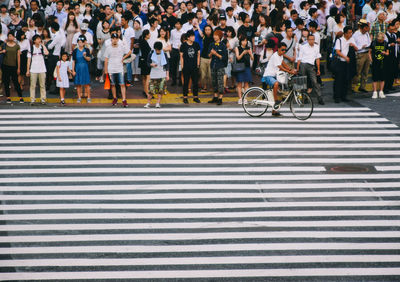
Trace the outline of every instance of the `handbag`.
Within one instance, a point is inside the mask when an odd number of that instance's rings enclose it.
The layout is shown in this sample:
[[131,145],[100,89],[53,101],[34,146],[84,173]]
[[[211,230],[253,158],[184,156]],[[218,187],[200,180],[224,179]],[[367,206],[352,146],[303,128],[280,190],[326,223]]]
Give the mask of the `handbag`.
[[232,68],[231,72],[236,73],[244,72],[246,68],[245,63],[238,63],[237,61],[236,54],[234,57],[234,62],[232,64]]
[[[333,50],[331,56],[331,61],[329,65],[331,72],[336,73],[340,71],[340,66],[341,62],[337,55],[335,50],[333,46]],[[340,51],[341,49],[341,41],[339,37],[340,47]]]
[[123,61],[124,64],[128,64],[133,62],[135,60],[136,56],[134,53],[130,53],[132,54],[124,60]]

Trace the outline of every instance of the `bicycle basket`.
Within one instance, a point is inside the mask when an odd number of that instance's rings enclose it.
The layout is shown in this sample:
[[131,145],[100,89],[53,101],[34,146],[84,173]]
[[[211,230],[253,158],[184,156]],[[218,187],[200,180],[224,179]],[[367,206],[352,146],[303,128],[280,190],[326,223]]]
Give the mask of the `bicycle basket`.
[[307,76],[295,76],[297,77],[292,77],[293,89],[297,91],[299,91],[307,89]]

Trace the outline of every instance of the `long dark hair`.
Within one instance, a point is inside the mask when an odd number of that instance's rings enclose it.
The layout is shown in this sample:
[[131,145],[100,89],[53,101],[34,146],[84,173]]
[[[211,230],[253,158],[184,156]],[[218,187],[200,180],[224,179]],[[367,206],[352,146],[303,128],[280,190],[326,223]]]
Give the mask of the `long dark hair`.
[[[204,37],[205,40],[207,37],[209,38],[213,38],[213,35],[214,31],[212,27],[212,26],[207,24],[203,29]],[[208,26],[211,30],[211,32],[210,36],[208,36],[206,35],[205,30]]]
[[145,37],[150,34],[150,31],[147,29],[143,31],[141,36],[140,39],[142,40],[146,40]]
[[[76,15],[72,12],[69,12],[67,18],[66,24],[65,26],[65,30],[67,29],[71,22],[75,27],[76,28],[78,28],[78,24],[76,19]],[[70,15],[74,15],[74,19],[72,22],[69,18]]]
[[166,34],[165,37],[165,41],[168,41],[170,36],[169,31],[166,27],[162,26],[161,26],[158,32],[158,38],[160,38],[160,31],[163,30],[164,30]]

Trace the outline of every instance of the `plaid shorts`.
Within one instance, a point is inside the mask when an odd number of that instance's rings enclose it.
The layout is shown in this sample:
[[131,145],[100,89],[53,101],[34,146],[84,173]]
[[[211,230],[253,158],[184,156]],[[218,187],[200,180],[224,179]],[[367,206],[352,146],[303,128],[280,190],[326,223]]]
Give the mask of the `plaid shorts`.
[[161,78],[159,79],[150,79],[149,88],[150,93],[153,94],[165,94],[166,92],[166,87],[165,78]]

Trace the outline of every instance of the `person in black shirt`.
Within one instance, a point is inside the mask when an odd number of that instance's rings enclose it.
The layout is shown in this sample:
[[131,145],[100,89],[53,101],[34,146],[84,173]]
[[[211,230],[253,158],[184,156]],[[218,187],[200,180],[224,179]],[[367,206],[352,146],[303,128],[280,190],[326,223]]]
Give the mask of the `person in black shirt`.
[[193,101],[200,104],[200,100],[198,98],[198,76],[200,61],[200,48],[199,44],[195,40],[195,35],[193,30],[189,30],[186,34],[188,40],[182,44],[180,48],[180,60],[182,68],[183,78],[184,82],[183,87],[183,101],[186,105],[188,102],[188,89],[190,78],[192,81],[192,88],[194,97]]
[[193,3],[191,2],[187,2],[186,7],[187,7],[187,11],[186,12],[182,14],[181,19],[181,21],[182,25],[186,23],[187,21],[188,23],[188,16],[194,12],[192,11],[194,7]]
[[174,8],[173,4],[169,3],[166,9],[166,21],[167,21],[169,26],[169,30],[172,30],[174,28],[177,21],[177,19],[173,13],[174,12]]
[[224,14],[219,17],[219,26],[215,29],[216,30],[214,31],[219,30],[223,32],[223,39],[226,39],[227,38],[227,34],[228,26],[226,24],[226,18],[225,14]]
[[218,30],[214,32],[214,43],[211,44],[210,49],[209,56],[211,59],[211,70],[212,82],[214,90],[214,98],[208,103],[217,103],[217,105],[221,105],[224,92],[224,83],[225,67],[227,66],[228,56],[227,48],[225,44],[221,41],[223,37],[222,31]]
[[239,27],[238,32],[237,30],[238,38],[245,36],[248,41],[248,42],[253,43],[250,45],[254,46],[254,37],[255,33],[254,29],[250,24],[251,20],[248,14],[241,12],[239,15],[240,18],[243,23],[243,25]]
[[210,66],[211,60],[209,56],[210,49],[210,45],[214,42],[213,35],[213,31],[211,26],[207,24],[204,28],[203,37],[203,46],[201,51],[200,66],[200,81],[202,88],[201,92],[206,92],[207,90],[207,86],[212,84],[211,83],[211,70]]

